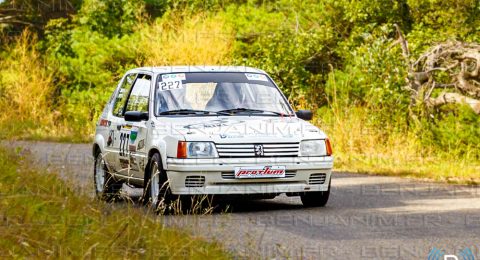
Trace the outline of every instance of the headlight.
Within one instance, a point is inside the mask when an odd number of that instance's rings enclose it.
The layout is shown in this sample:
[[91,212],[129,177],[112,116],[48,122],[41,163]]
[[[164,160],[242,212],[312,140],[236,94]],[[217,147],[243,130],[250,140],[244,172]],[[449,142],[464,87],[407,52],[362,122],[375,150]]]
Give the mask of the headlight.
[[178,141],[177,154],[177,158],[213,158],[218,157],[218,154],[214,145],[212,142],[188,142],[180,141],[179,143]]
[[306,140],[301,142],[300,147],[300,156],[329,156],[332,154],[330,146],[330,143],[328,139],[324,139],[326,140]]

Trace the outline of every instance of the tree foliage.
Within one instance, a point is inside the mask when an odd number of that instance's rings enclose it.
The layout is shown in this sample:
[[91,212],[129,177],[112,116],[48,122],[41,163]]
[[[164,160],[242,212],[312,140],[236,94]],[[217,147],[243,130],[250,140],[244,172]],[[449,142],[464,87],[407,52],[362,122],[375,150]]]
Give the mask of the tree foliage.
[[79,7],[81,3],[81,0],[11,0],[4,0],[0,5],[0,27],[11,27],[8,29],[20,32],[23,28],[28,27],[35,28],[41,31],[43,27],[49,20],[67,16],[74,13]]

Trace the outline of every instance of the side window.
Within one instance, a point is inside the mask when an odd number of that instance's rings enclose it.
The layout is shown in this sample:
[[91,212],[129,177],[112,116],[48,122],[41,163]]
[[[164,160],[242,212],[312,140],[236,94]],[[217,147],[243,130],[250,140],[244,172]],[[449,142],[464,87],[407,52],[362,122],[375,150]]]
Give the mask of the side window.
[[148,112],[149,96],[151,84],[151,75],[139,75],[132,89],[128,99],[125,112],[130,111]]
[[134,82],[135,82],[136,74],[129,74],[125,77],[124,81],[121,86],[117,95],[113,108],[113,115],[120,117],[124,116],[123,115],[123,111],[124,105],[128,97],[128,94],[130,91]]

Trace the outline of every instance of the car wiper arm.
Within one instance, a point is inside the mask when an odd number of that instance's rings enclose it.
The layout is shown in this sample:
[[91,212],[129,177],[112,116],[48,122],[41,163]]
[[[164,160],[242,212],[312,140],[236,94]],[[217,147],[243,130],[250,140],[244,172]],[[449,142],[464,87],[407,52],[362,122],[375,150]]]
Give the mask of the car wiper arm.
[[275,111],[261,111],[264,113],[270,113],[281,116],[292,116],[292,114],[287,114]]
[[270,113],[281,116],[292,116],[289,114],[285,114],[280,112],[272,111],[267,111],[258,109],[240,108],[233,108],[235,109],[230,109],[218,111],[218,113],[228,113],[228,114],[244,112],[251,113]]
[[174,115],[178,114],[179,115],[198,114],[222,114],[218,112],[204,110],[186,109],[179,109],[177,110],[172,110],[160,112],[159,115]]
[[264,112],[263,111],[263,110],[254,109],[244,108],[232,108],[234,109],[229,109],[217,111],[219,113],[229,113],[227,114],[242,112],[260,113]]

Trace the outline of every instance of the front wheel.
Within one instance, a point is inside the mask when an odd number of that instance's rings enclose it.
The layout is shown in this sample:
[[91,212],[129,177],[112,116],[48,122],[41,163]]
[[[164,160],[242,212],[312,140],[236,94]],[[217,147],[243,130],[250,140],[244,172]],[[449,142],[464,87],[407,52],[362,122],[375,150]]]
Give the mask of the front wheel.
[[305,207],[324,207],[327,203],[329,198],[330,190],[330,182],[327,191],[310,192],[306,192],[300,196],[302,202]]
[[158,212],[161,204],[166,205],[170,204],[173,200],[173,196],[171,192],[166,173],[162,168],[161,160],[160,159],[160,155],[157,153],[152,156],[150,160],[149,165],[145,174],[144,195],[143,201],[147,206],[151,207],[154,211]]
[[115,180],[113,176],[109,172],[106,166],[102,153],[98,152],[95,158],[94,167],[94,182],[96,197],[101,200],[107,201],[111,201],[117,197],[122,187],[122,183]]

